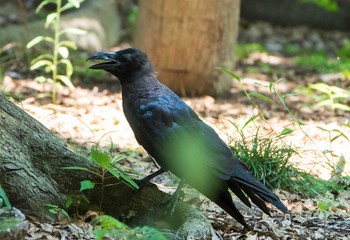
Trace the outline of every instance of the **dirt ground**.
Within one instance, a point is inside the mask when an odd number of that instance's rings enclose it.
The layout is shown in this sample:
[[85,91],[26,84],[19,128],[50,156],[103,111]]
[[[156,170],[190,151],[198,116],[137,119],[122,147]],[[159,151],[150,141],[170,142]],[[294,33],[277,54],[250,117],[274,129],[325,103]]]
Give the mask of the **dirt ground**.
[[[331,131],[335,129],[350,137],[350,128],[343,125],[349,124],[350,112],[316,107],[314,102],[303,95],[297,95],[286,98],[286,102],[292,112],[304,125],[300,128],[274,95],[270,93],[268,87],[269,82],[282,79],[276,88],[280,95],[294,90],[298,87],[326,79],[330,84],[334,82],[349,87],[348,79],[340,79],[335,75],[322,75],[311,72],[300,71],[287,56],[255,52],[245,59],[238,62],[235,73],[243,78],[240,86],[237,81],[233,83],[230,96],[224,99],[215,99],[209,96],[183,99],[197,111],[202,119],[217,130],[220,136],[227,142],[240,140],[234,123],[241,127],[251,117],[257,113],[257,109],[253,107],[242,92],[241,86],[248,91],[258,91],[271,97],[278,104],[272,104],[256,100],[265,118],[262,127],[262,134],[267,134],[270,125],[278,135],[286,127],[295,130],[284,139],[297,148],[300,153],[291,160],[297,167],[326,179],[331,178],[333,169],[342,154],[347,161],[343,174],[350,175],[350,142],[341,136],[330,144],[330,135],[325,129]],[[62,89],[58,104],[52,104],[46,99],[37,98],[38,94],[48,87],[43,84],[31,81],[31,79],[16,79],[7,74],[3,81],[4,90],[19,93],[22,99],[19,106],[50,129],[56,132],[74,147],[79,146],[91,146],[97,143],[101,146],[108,146],[112,143],[119,151],[135,149],[147,156],[137,143],[122,111],[122,101],[119,83],[110,76],[95,82],[83,83],[78,81],[75,90]],[[338,197],[338,201],[344,201],[331,214],[326,221],[318,209],[316,199],[302,199],[298,196],[281,190],[279,194],[291,211],[291,214],[283,215],[276,211],[272,219],[256,209],[244,210],[244,214],[250,223],[255,223],[255,232],[241,233],[236,223],[218,208],[204,199],[197,201],[199,207],[207,213],[217,231],[227,239],[350,239],[350,222],[349,211],[350,191],[345,191],[343,196]],[[308,29],[303,27],[286,29],[259,23],[241,27],[240,42],[258,41],[274,49],[294,37],[300,46],[317,43],[321,47],[329,51],[341,44],[344,38],[348,39],[348,35],[337,32],[332,33]],[[258,62],[268,63],[277,68],[283,67],[283,74],[279,75],[260,72],[251,73],[247,71],[247,66],[253,66]],[[74,237],[66,239],[89,239],[86,229],[77,231],[71,224],[64,226],[52,226],[50,231],[61,231],[61,236],[87,233],[84,238]],[[32,224],[32,239],[40,239],[44,235],[49,239],[56,239],[47,231],[43,230],[42,223]],[[144,163],[142,171],[144,175],[155,170],[150,164]],[[334,157],[327,160],[321,152],[332,149]],[[254,135],[254,125],[247,128],[246,134]],[[331,37],[337,36],[336,41]],[[268,34],[273,30],[274,34]]]

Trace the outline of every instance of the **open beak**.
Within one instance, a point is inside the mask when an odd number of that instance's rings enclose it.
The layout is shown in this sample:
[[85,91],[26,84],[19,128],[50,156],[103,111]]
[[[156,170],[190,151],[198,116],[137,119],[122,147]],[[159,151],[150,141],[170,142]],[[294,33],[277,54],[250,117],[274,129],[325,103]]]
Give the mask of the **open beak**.
[[119,65],[119,63],[116,59],[117,55],[117,53],[113,52],[96,52],[88,57],[86,61],[93,60],[103,60],[107,62],[98,63],[89,67],[91,69],[106,69],[104,70],[112,69],[116,67],[116,65]]

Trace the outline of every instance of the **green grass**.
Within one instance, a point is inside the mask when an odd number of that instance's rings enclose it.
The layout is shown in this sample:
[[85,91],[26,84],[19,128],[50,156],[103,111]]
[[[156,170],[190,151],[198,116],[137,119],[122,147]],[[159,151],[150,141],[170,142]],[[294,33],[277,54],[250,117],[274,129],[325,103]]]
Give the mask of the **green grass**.
[[[237,43],[235,51],[235,55],[238,60],[243,60],[249,57],[250,54],[256,52],[263,52],[271,54],[282,54],[286,55],[292,59],[297,65],[296,67],[304,70],[311,71],[322,74],[327,73],[336,73],[340,72],[346,77],[350,77],[350,41],[345,43],[343,47],[331,55],[323,51],[318,51],[311,49],[306,49],[302,48],[297,45],[293,44],[285,44],[280,52],[273,52],[268,50],[263,44],[257,43]],[[264,72],[270,74],[274,73],[273,70],[278,71],[279,66],[272,66],[266,63],[259,63],[253,66],[255,68],[254,72]],[[249,71],[253,71],[251,66]]]
[[346,56],[342,57],[332,57],[328,55],[322,51],[317,51],[315,52],[295,57],[294,60],[298,66],[306,70],[314,71],[314,72],[323,74],[326,73],[336,73],[340,72],[346,77],[350,76],[350,57]]
[[290,161],[292,156],[297,155],[299,150],[284,141],[285,135],[282,134],[278,135],[272,133],[265,135],[261,135],[259,128],[257,128],[255,134],[249,137],[237,128],[241,138],[241,141],[235,141],[231,146],[235,156],[245,163],[254,176],[271,189],[281,189],[307,197],[316,196],[320,196],[327,192],[338,193],[349,188],[350,184],[350,177],[340,177],[336,179],[327,181],[318,177],[318,176],[307,173],[295,167]]
[[[275,95],[275,100],[261,92],[248,92],[241,83],[240,77],[226,69],[219,69],[231,76],[238,81],[240,88],[247,98],[252,106],[257,110],[257,114],[253,116],[240,127],[233,123],[240,137],[240,141],[233,141],[231,147],[237,158],[244,162],[247,166],[259,180],[272,189],[280,188],[294,193],[298,193],[304,196],[320,196],[327,192],[331,192],[338,193],[349,188],[348,180],[341,176],[343,163],[347,161],[339,156],[338,164],[334,165],[334,159],[328,156],[328,150],[318,148],[320,152],[331,167],[336,178],[326,181],[314,175],[305,172],[295,167],[290,160],[292,156],[302,154],[301,149],[297,149],[286,142],[285,137],[295,131],[300,131],[308,139],[310,143],[316,146],[315,142],[307,133],[304,129],[304,125],[292,112],[285,101],[288,97],[299,93],[293,91],[282,94],[278,92],[276,87],[280,81],[270,83],[267,87],[271,94]],[[291,120],[290,125],[295,127],[295,130],[285,127],[280,133],[275,129],[264,116],[264,111],[255,98],[277,105],[287,113]],[[349,141],[349,139],[340,129],[336,129],[329,132],[329,141],[330,145],[335,144],[335,140],[341,137]],[[249,136],[244,129],[253,122],[255,133]],[[261,127],[269,133],[264,135],[260,131]],[[340,169],[336,171],[333,169]]]
[[283,140],[284,136],[273,135],[273,133],[263,136],[258,128],[253,136],[248,136],[237,128],[241,138],[241,140],[234,143],[231,147],[236,157],[245,163],[250,171],[252,171],[254,176],[271,189],[283,189],[291,192],[304,194],[304,193],[309,190],[299,186],[306,186],[300,183],[308,180],[304,177],[308,175],[296,168],[290,163],[290,160],[293,155],[297,154],[297,150],[290,145],[286,144]]
[[298,172],[289,162],[289,159],[296,153],[296,149],[291,146],[286,145],[281,138],[273,138],[270,136],[261,136],[258,128],[254,136],[248,137],[241,132],[240,131],[241,140],[236,142],[231,146],[236,156],[243,161],[259,180],[272,189],[284,188],[283,189],[295,190],[290,181],[291,178],[296,176]]

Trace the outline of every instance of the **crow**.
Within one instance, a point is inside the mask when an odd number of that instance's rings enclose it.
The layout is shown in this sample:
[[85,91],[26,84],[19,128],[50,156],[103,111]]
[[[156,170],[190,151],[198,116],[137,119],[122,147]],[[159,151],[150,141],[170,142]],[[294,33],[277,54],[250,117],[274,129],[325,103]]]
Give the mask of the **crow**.
[[115,52],[98,52],[89,56],[87,60],[104,60],[100,63],[90,66],[90,69],[101,69],[110,73],[120,80],[122,91],[123,109],[125,116],[133,131],[136,139],[156,162],[161,168],[157,171],[144,179],[148,180],[166,171],[170,171],[181,179],[180,186],[184,182],[196,189],[218,205],[247,229],[251,229],[240,212],[235,206],[230,195],[229,189],[246,205],[251,207],[251,201],[265,213],[270,215],[270,211],[264,202],[269,202],[283,212],[287,212],[287,209],[277,196],[255,178],[247,168],[243,162],[236,158],[230,149],[212,128],[202,121],[195,112],[179,97],[170,89],[158,81],[155,67],[144,52],[135,48],[128,48]]

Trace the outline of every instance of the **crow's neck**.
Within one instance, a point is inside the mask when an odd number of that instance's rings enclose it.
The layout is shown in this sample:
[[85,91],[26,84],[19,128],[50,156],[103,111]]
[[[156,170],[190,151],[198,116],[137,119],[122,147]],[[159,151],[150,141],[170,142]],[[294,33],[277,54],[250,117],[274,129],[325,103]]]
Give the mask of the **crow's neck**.
[[150,93],[154,93],[156,94],[161,87],[162,89],[162,84],[157,80],[156,75],[155,73],[151,73],[147,75],[143,75],[142,77],[138,76],[129,77],[128,79],[120,79],[122,88],[122,92],[123,98],[127,96],[131,96],[137,98],[142,96],[147,95]]

